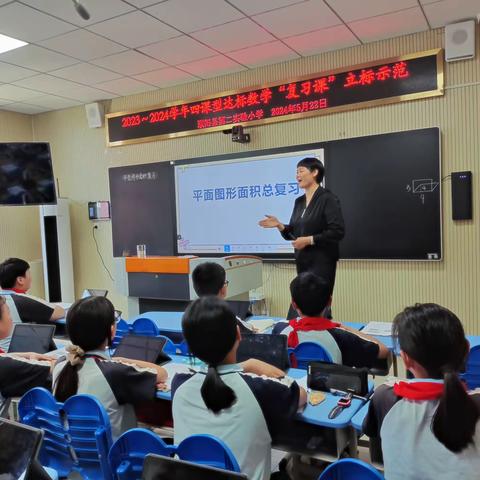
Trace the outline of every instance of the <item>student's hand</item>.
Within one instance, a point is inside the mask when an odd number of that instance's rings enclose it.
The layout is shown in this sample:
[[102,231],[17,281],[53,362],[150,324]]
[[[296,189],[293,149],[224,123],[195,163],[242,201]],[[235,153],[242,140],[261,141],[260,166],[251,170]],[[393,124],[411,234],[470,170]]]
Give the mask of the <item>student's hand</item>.
[[285,376],[284,372],[276,367],[269,364],[260,360],[251,358],[251,359],[241,363],[246,373],[252,373],[261,376],[266,376],[272,378],[281,378]]
[[301,250],[308,246],[312,245],[311,241],[311,237],[310,236],[308,237],[299,237],[291,243],[295,250]]
[[10,354],[15,357],[24,358],[28,360],[45,361],[51,362],[51,363],[56,361],[55,357],[49,356],[47,355],[49,354],[40,354],[33,352],[19,352],[15,353]]
[[260,227],[267,228],[278,228],[281,224],[277,217],[270,215],[265,215],[266,218],[262,220],[258,223]]
[[166,383],[162,382],[158,382],[160,383],[157,383],[156,388],[158,391],[162,391],[165,392],[169,391],[169,389]]

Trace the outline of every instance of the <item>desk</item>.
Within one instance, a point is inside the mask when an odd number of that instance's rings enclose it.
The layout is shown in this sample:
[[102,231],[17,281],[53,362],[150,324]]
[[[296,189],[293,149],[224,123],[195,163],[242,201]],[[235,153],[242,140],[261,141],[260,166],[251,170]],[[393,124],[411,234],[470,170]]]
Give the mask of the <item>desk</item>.
[[362,407],[352,418],[351,423],[352,427],[359,432],[362,432],[363,428],[363,422],[367,415],[370,403],[371,402],[366,402]]
[[146,312],[130,319],[125,321],[128,323],[133,325],[134,321],[140,318],[146,318],[150,319],[154,323],[155,323],[159,330],[174,333],[182,333],[181,322],[182,317],[184,312],[169,312],[161,311],[163,312],[156,311],[158,312]]
[[[344,409],[335,419],[329,419],[328,414],[336,405],[340,397],[326,392],[326,397],[324,401],[318,405],[313,406],[308,403],[302,412],[297,414],[297,419],[303,422],[322,427],[330,428],[335,430],[337,449],[337,457],[348,447],[351,456],[357,457],[357,437],[356,433],[351,426],[352,418],[361,408],[366,403],[362,400],[354,398],[351,405],[348,409]],[[292,368],[288,370],[288,375],[297,380],[303,380],[306,376],[306,371]],[[189,366],[191,362],[189,358],[171,354],[172,362]],[[171,392],[157,391],[156,397],[160,399],[171,401]],[[198,362],[193,368],[197,368],[200,366]],[[327,457],[330,461],[333,457]],[[324,456],[320,458],[327,458]]]

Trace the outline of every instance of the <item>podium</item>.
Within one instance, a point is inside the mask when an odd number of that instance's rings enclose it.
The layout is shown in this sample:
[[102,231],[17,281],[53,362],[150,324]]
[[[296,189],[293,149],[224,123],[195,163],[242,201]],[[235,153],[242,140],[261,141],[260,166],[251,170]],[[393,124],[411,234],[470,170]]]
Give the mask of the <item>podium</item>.
[[128,316],[131,318],[147,311],[183,311],[190,302],[197,298],[194,288],[191,275],[196,266],[205,262],[214,262],[219,264],[225,269],[228,282],[227,301],[249,302],[249,291],[262,285],[262,271],[263,263],[261,258],[255,256],[241,255],[234,255],[220,258],[208,258],[192,256],[152,256],[144,258],[136,257],[115,257],[115,281],[116,289],[122,294],[128,296]]

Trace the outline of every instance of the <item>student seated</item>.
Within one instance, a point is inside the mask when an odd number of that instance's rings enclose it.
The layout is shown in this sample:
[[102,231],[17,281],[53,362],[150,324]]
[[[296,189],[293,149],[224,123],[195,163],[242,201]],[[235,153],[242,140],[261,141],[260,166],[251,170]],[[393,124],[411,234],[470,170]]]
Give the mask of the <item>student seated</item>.
[[172,381],[172,390],[175,444],[192,434],[211,434],[223,440],[233,452],[242,470],[250,480],[264,480],[270,477],[271,451],[271,440],[274,433],[306,403],[306,392],[292,380],[280,380],[257,375],[256,369],[236,364],[236,354],[241,336],[235,316],[226,303],[218,298],[211,296],[198,299],[187,308],[182,321],[182,331],[192,354],[208,365],[197,373],[176,374]]
[[[199,298],[200,297],[211,295],[217,296],[222,299],[226,299],[228,283],[225,270],[222,266],[214,262],[205,262],[198,265],[197,266],[192,273],[192,280],[194,289]],[[236,319],[242,333],[254,333],[255,329],[246,322],[237,316]]]
[[381,447],[385,469],[385,477],[390,480],[442,480],[479,478],[480,472],[480,391],[468,392],[459,377],[469,353],[469,344],[465,336],[462,323],[452,312],[436,304],[419,304],[407,308],[395,317],[393,332],[400,345],[401,355],[406,367],[413,375],[415,379],[378,387],[372,398],[367,416],[364,422],[364,432],[371,437],[372,458],[377,457],[375,449]]
[[9,258],[0,264],[0,285],[7,300],[14,323],[46,323],[57,320],[65,316],[65,311],[61,306],[49,303],[42,299],[26,294],[31,286],[32,279],[29,264],[24,260],[17,258]]
[[75,302],[68,311],[66,328],[72,344],[67,347],[68,356],[59,360],[53,371],[53,388],[56,399],[61,402],[78,393],[95,395],[104,406],[110,418],[113,438],[115,438],[128,429],[136,427],[136,419],[133,404],[155,399],[157,384],[166,381],[167,373],[164,368],[148,362],[116,357],[112,360],[107,349],[116,331],[115,323],[114,308],[111,302],[104,297],[89,297]]
[[279,322],[274,326],[273,333],[288,335],[288,347],[295,347],[302,342],[312,342],[320,344],[331,356],[334,363],[357,367],[373,367],[378,359],[385,359],[389,353],[387,347],[374,338],[339,323],[333,322],[321,316],[321,312],[325,309],[330,297],[329,284],[313,273],[306,272],[300,274],[291,282],[290,287],[292,299],[292,304],[299,314],[299,318],[290,320],[290,322]]

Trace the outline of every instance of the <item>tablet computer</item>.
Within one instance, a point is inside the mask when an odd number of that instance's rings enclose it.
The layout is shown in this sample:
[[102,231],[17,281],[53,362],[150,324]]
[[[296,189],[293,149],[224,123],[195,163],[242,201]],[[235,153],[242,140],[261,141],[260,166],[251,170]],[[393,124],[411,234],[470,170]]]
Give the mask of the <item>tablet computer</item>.
[[193,463],[181,460],[153,454],[148,454],[145,459],[142,476],[142,480],[193,480],[247,480],[247,476],[234,472],[220,469],[200,464]]
[[162,351],[166,341],[166,339],[157,337],[138,335],[132,335],[130,334],[123,337],[115,351],[113,357],[122,357],[145,361],[161,365],[170,361],[172,359]]
[[55,325],[32,324],[20,323],[15,325],[8,351],[8,353],[23,352],[33,352],[43,354],[51,350],[50,346],[54,345],[52,341],[55,330]]
[[289,364],[287,343],[288,337],[285,335],[261,334],[254,334],[244,333],[237,352],[237,361],[240,362],[247,360],[250,358],[255,358],[266,362],[284,371],[289,368]]

